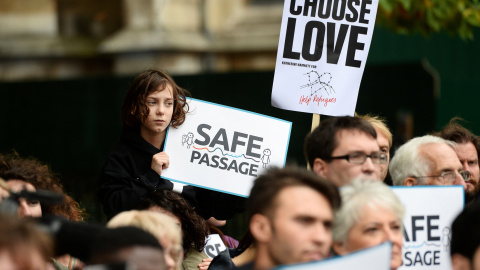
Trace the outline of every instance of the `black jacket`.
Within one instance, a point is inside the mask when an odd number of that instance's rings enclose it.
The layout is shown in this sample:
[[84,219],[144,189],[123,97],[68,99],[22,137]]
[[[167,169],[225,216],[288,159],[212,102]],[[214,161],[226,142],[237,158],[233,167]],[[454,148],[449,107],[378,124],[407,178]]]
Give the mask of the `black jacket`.
[[208,269],[213,270],[234,269],[237,267],[235,265],[231,259],[241,254],[242,252],[241,250],[232,248],[227,248],[227,249],[221,252],[215,257],[214,257],[209,266]]
[[[120,141],[111,150],[106,160],[99,179],[99,186],[98,195],[105,213],[109,219],[120,212],[135,209],[147,196],[151,192],[159,190],[172,190],[174,184],[168,180],[161,178],[160,175],[151,168],[152,157],[161,151],[140,137],[139,132],[134,130],[123,129]],[[212,216],[218,219],[231,219],[235,213],[243,211],[244,207],[244,198],[190,186],[185,186],[181,195],[191,203],[196,209],[200,215],[207,219]]]

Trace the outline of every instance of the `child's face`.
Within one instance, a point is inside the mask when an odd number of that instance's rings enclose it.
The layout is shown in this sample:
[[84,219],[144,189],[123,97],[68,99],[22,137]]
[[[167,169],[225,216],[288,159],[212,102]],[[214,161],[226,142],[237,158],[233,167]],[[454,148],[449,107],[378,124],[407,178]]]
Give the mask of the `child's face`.
[[161,133],[165,133],[166,129],[170,123],[172,118],[174,106],[174,101],[172,93],[172,88],[169,84],[164,90],[154,92],[147,96],[146,100],[146,104],[149,109],[149,114],[145,120],[142,124],[141,128],[142,132],[146,132],[152,134]]

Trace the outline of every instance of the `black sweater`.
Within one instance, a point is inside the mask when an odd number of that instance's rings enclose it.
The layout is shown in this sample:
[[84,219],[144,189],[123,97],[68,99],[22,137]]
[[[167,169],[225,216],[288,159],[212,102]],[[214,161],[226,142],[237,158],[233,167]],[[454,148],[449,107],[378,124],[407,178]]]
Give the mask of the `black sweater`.
[[[159,190],[172,190],[174,184],[168,180],[161,178],[160,175],[151,168],[152,157],[161,151],[146,141],[140,136],[138,131],[133,130],[123,129],[120,141],[111,150],[103,167],[99,180],[99,186],[98,195],[104,211],[109,219],[120,212],[134,209],[147,197],[149,193]],[[244,210],[244,198],[204,189],[190,186],[185,186],[181,195],[191,203],[196,209],[200,215],[207,219],[212,216],[218,219],[230,219],[236,213]]]

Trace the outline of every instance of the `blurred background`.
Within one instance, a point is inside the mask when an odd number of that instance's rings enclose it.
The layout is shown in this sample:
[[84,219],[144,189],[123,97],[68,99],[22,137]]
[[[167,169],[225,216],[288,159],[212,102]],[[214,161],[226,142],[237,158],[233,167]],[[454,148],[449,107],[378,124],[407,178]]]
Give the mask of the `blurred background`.
[[[283,0],[0,0],[0,153],[7,153],[15,150],[22,156],[33,156],[48,164],[60,175],[68,192],[87,209],[92,221],[105,221],[95,194],[98,175],[109,149],[119,138],[121,128],[120,109],[124,95],[134,76],[145,69],[155,67],[167,70],[181,86],[189,90],[193,97],[280,118],[293,122],[287,162],[304,166],[303,141],[311,126],[312,115],[277,109],[269,106],[283,6]],[[359,114],[372,113],[385,117],[394,135],[394,148],[410,138],[440,129],[454,116],[465,118],[464,125],[475,133],[480,134],[478,101],[480,49],[480,14],[478,0],[380,0],[376,26],[359,94],[356,110]]]

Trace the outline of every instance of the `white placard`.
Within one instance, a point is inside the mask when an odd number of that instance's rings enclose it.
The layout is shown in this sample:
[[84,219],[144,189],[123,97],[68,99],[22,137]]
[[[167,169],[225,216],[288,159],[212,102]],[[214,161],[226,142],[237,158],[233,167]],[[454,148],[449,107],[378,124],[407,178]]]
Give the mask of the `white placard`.
[[221,238],[219,234],[209,234],[206,239],[206,243],[204,248],[204,252],[206,253],[209,258],[213,258],[226,249],[226,247]]
[[335,116],[354,115],[360,84],[368,54],[373,33],[378,4],[378,0],[338,1],[309,1],[309,5],[305,5],[306,0],[285,0],[272,93],[272,105],[282,109]]
[[403,222],[405,227],[402,251],[403,265],[399,269],[409,269],[446,270],[451,269],[450,249],[451,233],[451,225],[456,217],[464,209],[464,190],[462,186],[417,186],[413,187],[391,187],[394,192],[405,206],[405,217]]
[[270,166],[284,167],[286,159],[291,129],[291,122],[251,112],[195,99],[188,99],[190,110],[184,123],[178,128],[169,128],[167,133],[164,150],[169,156],[170,163],[169,168],[162,171],[162,177],[172,181],[205,188],[244,197],[248,197],[254,179]]
[[291,270],[313,270],[318,269],[353,270],[351,269],[360,270],[390,270],[390,266],[392,247],[391,242],[385,242],[385,243],[369,248],[358,251],[342,256],[335,257],[319,261],[294,265],[288,265],[280,266],[274,269]]

